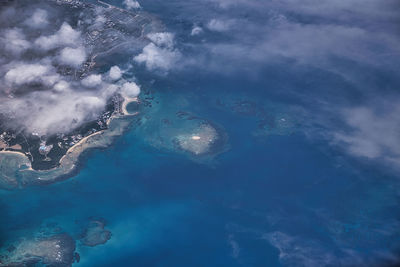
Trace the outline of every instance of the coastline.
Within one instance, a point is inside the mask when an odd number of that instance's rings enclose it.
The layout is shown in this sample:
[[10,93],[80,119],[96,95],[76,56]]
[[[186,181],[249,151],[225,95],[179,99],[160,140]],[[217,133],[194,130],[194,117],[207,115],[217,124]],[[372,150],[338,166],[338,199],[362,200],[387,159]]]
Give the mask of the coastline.
[[2,150],[1,152],[0,150],[0,154],[17,154],[22,156],[27,157],[23,152],[15,151],[6,150]]
[[107,122],[108,128],[91,134],[83,138],[77,143],[68,149],[66,153],[62,157],[59,162],[59,166],[48,170],[34,170],[28,157],[23,152],[15,151],[0,151],[0,189],[12,189],[25,187],[31,185],[44,184],[53,183],[60,180],[64,180],[70,177],[77,168],[81,156],[87,151],[94,148],[106,148],[110,146],[116,137],[121,136],[133,121],[132,117],[138,114],[138,112],[131,114],[126,110],[126,105],[134,101],[138,101],[138,98],[125,98],[121,105],[121,114],[112,115]]
[[130,103],[134,102],[138,102],[138,97],[124,97],[124,99],[121,105],[121,111],[123,114],[124,115],[136,115],[139,113],[137,112],[132,114],[128,112],[127,107]]
[[[75,139],[71,142],[65,143],[58,151],[52,150],[58,155],[51,161],[43,162],[37,157],[40,153],[35,146],[31,151],[27,148],[9,146],[7,139],[0,139],[0,189],[7,188],[24,187],[31,184],[53,182],[71,176],[79,163],[79,158],[87,149],[109,147],[114,136],[121,135],[132,121],[131,116],[139,114],[136,110],[129,113],[126,107],[132,102],[138,102],[138,97],[128,97],[123,95],[117,112],[107,119],[105,117],[102,123],[108,125],[107,129],[96,128],[97,131],[80,139]],[[79,9],[84,14],[93,15],[97,9],[101,9],[105,18],[110,19],[110,25],[96,27],[96,39],[91,34],[90,23],[83,25],[83,31],[89,34],[84,40],[95,49],[91,53],[88,65],[84,64],[82,68],[82,73],[88,73],[94,66],[98,57],[104,60],[116,50],[122,50],[121,46],[129,44],[134,40],[148,41],[146,35],[152,32],[162,32],[165,27],[155,16],[141,10],[126,10],[99,0],[95,0],[91,3],[84,3],[78,0],[53,0],[54,4],[69,10]],[[98,45],[98,41],[107,41],[107,45]],[[109,30],[113,33],[113,38],[109,38]],[[9,179],[14,181],[10,187]],[[89,133],[85,132],[82,136]]]

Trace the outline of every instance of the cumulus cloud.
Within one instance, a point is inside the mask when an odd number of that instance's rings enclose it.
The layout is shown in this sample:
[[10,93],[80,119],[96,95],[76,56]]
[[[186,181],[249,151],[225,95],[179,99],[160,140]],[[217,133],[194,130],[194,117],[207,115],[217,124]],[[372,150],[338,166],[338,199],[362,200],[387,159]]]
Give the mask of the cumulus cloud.
[[39,49],[44,50],[49,50],[62,46],[71,46],[73,47],[81,43],[81,33],[78,31],[73,29],[68,23],[64,22],[61,26],[58,32],[57,31],[54,35],[46,36],[42,36],[38,38],[35,42],[35,44]]
[[[102,76],[93,64],[82,64],[89,58],[93,58],[93,53],[100,53],[103,57],[107,56],[107,52],[115,46],[112,42],[105,45],[98,38],[94,41],[88,32],[97,31],[97,38],[104,26],[105,19],[104,8],[86,9],[91,16],[84,21],[72,16],[66,16],[66,21],[62,21],[55,10],[68,7],[56,4],[51,6],[43,3],[21,1],[15,1],[14,5],[1,9],[0,14],[0,111],[2,127],[30,134],[34,133],[47,136],[62,133],[66,134],[85,123],[97,119],[105,110],[107,104],[115,94],[122,93],[132,96],[137,96],[141,90],[137,85],[123,81],[113,84],[111,83],[122,78],[122,70],[117,66],[112,67],[109,72]],[[122,35],[115,29],[107,29],[107,33],[119,37],[116,44],[123,40]],[[69,9],[65,14],[71,14]]]
[[70,89],[70,84],[68,82],[61,80],[55,84],[53,88],[54,91],[59,93],[64,92],[65,92]]
[[132,0],[124,0],[123,3],[124,6],[128,9],[139,9],[141,7],[138,1]]
[[16,55],[20,54],[24,52],[29,48],[31,47],[31,44],[27,41],[25,36],[21,30],[22,29],[15,28],[11,29],[8,29],[4,31],[3,38],[4,47],[6,51]]
[[129,97],[133,98],[138,96],[140,93],[140,88],[136,83],[132,82],[128,82],[124,83],[121,90],[122,94],[128,97]]
[[151,43],[143,49],[142,53],[135,57],[134,60],[139,63],[144,63],[148,70],[158,70],[156,69],[165,70],[170,70],[175,64],[177,62],[180,55],[177,51],[173,50],[165,49],[158,47],[155,44]]
[[25,25],[26,25],[31,28],[37,29],[41,29],[47,26],[49,22],[48,19],[48,15],[47,11],[39,8],[40,9],[36,9],[32,16],[25,21]]
[[114,66],[110,68],[109,73],[109,78],[113,81],[119,80],[122,76],[123,73],[121,69],[117,66]]
[[148,70],[156,70],[167,71],[175,67],[177,63],[181,57],[181,53],[176,49],[174,47],[174,36],[170,33],[154,33],[147,36],[152,42],[143,48],[142,53],[134,57],[134,59],[137,63],[144,64]]
[[26,84],[35,83],[42,83],[47,86],[51,86],[56,82],[59,77],[51,66],[34,63],[23,63],[19,62],[14,65],[4,76],[5,82],[10,86],[16,85],[18,86]]
[[[15,127],[23,122],[27,131],[33,133],[37,133],[41,135],[51,133],[68,132],[72,129],[80,125],[83,121],[94,120],[102,110],[105,104],[104,100],[94,96],[86,95],[82,93],[77,93],[67,92],[56,97],[52,94],[41,92],[34,92],[28,95],[31,100],[24,98],[19,98],[13,99],[7,102],[6,107],[9,108],[10,115],[15,119]],[[31,118],[26,122],[25,117]],[[3,112],[5,107],[0,107]],[[40,99],[40,102],[35,100]]]
[[61,64],[66,65],[77,68],[78,67],[85,62],[87,57],[85,49],[83,47],[73,48],[67,47],[61,50],[61,51],[58,59]]
[[88,88],[93,88],[102,84],[102,76],[100,74],[96,75],[97,74],[92,74],[85,78],[81,81],[82,85]]
[[172,33],[166,32],[163,32],[159,33],[152,33],[147,35],[148,38],[156,45],[160,47],[163,47],[172,48],[174,44],[174,36]]

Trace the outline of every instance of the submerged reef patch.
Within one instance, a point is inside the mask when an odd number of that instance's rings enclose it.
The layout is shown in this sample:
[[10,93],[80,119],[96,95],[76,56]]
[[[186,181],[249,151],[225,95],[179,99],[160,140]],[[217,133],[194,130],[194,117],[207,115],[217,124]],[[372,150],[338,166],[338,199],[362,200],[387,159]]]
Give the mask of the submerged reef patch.
[[183,111],[179,111],[174,114],[163,113],[161,121],[149,119],[143,120],[138,130],[143,136],[147,143],[158,149],[184,154],[197,161],[209,161],[217,155],[225,151],[229,148],[227,135],[223,128],[208,120]]
[[111,231],[110,231],[106,229],[105,228],[106,223],[104,219],[100,218],[98,219],[94,219],[90,221],[88,225],[85,229],[83,234],[82,235],[81,243],[86,246],[93,247],[98,245],[105,244],[111,237]]
[[81,254],[84,255],[87,251],[88,247],[93,247],[104,244],[111,238],[111,231],[105,228],[106,222],[105,218],[94,216],[87,218],[78,217],[72,218],[53,218],[44,221],[39,225],[35,225],[30,228],[31,233],[27,236],[25,231],[16,230],[11,238],[4,243],[0,243],[0,267],[17,266],[35,266],[66,267],[70,266],[75,262],[80,262]]
[[186,151],[195,155],[200,155],[208,153],[213,149],[213,145],[217,142],[220,137],[216,129],[209,124],[205,123],[201,123],[190,132],[184,133],[176,136],[174,141],[180,150]]
[[14,245],[10,245],[7,249],[1,251],[0,266],[31,266],[40,263],[50,267],[56,267],[71,266],[75,259],[75,241],[69,234],[62,234],[54,235],[46,238],[36,239],[25,239]]
[[300,126],[299,116],[295,116],[294,112],[286,107],[284,108],[278,104],[267,101],[261,103],[255,99],[251,99],[245,97],[241,98],[218,98],[215,102],[215,106],[218,108],[246,118],[253,118],[257,124],[256,129],[252,131],[253,136],[263,137],[271,135],[289,135],[297,131]]

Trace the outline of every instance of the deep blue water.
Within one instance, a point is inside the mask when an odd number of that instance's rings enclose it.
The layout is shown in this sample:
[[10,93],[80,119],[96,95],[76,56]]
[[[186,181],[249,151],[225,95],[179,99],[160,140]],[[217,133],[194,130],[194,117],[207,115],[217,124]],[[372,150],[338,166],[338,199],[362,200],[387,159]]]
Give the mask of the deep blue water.
[[[76,243],[82,261],[75,266],[341,266],[381,265],[398,252],[400,241],[399,183],[395,172],[371,161],[363,161],[348,155],[322,138],[311,138],[309,128],[314,122],[312,117],[307,118],[293,109],[293,105],[306,106],[311,113],[323,113],[319,106],[313,104],[314,99],[351,103],[363,103],[363,95],[354,84],[337,75],[319,69],[294,67],[285,61],[258,69],[258,74],[215,74],[207,72],[188,71],[152,77],[139,67],[135,75],[143,88],[154,93],[153,107],[142,114],[149,123],[142,126],[134,125],[108,149],[90,151],[82,161],[80,172],[70,179],[50,185],[0,192],[0,244],[23,237],[37,236],[41,228],[48,223],[54,223],[76,238],[91,216],[104,218],[113,237],[105,244],[90,248]],[[218,126],[227,136],[224,150],[214,157],[200,160],[175,150],[169,145],[160,145],[159,138],[175,134],[173,129],[185,132],[186,125],[175,119],[178,111],[188,112]],[[170,30],[180,38],[190,27],[187,14],[179,16],[181,11],[174,9],[179,1],[172,2],[171,8],[160,11],[164,6],[157,1],[142,2],[143,9],[158,15]],[[274,120],[280,116],[294,123],[280,131],[260,131],[260,120]],[[256,112],[236,112],[232,106],[238,100],[256,103]],[[175,128],[161,128],[161,122],[165,117],[175,122]],[[378,78],[370,83],[371,87],[384,82]],[[187,4],[182,9],[189,10],[196,8]],[[332,124],[337,123],[334,118],[328,117]]]
[[[312,142],[300,132],[285,135],[253,136],[251,129],[257,125],[254,118],[212,108],[205,102],[196,106],[196,114],[209,118],[223,127],[229,137],[229,150],[215,158],[212,163],[196,162],[182,154],[157,148],[146,142],[148,133],[134,126],[110,148],[90,152],[79,174],[66,181],[51,185],[1,193],[1,237],[5,240],[34,233],[46,222],[55,222],[65,231],[73,235],[80,232],[79,224],[92,216],[104,218],[113,237],[105,244],[92,248],[77,245],[81,258],[80,266],[280,266],[279,249],[265,238],[269,233],[280,232],[287,236],[296,238],[296,245],[307,249],[297,251],[281,242],[285,253],[295,253],[285,262],[290,265],[296,260],[296,252],[309,257],[341,257],[341,248],[352,250],[366,259],[377,250],[393,250],[399,243],[399,232],[395,228],[398,222],[398,195],[396,187],[397,181],[391,176],[377,178],[374,168],[353,161],[317,142]],[[166,91],[157,97],[168,99],[170,92]],[[184,97],[191,101],[191,93]]]

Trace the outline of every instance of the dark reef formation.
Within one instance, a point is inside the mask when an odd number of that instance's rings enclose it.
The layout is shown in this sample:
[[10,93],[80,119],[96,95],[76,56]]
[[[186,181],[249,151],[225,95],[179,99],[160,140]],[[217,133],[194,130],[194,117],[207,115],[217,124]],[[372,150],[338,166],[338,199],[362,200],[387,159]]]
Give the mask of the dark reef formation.
[[100,218],[96,219],[92,219],[89,223],[87,227],[85,229],[82,235],[81,243],[86,246],[93,247],[98,245],[105,244],[111,237],[111,231],[105,229],[105,227],[106,223],[104,219]]

